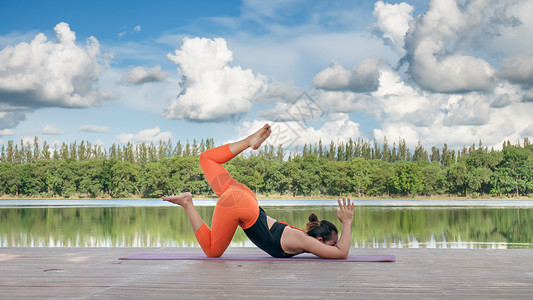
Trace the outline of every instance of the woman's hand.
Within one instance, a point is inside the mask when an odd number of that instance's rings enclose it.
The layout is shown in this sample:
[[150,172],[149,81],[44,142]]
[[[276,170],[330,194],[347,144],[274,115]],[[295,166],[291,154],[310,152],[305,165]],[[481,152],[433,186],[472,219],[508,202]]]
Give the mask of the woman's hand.
[[337,216],[339,220],[343,225],[348,224],[352,225],[351,224],[353,220],[355,204],[351,202],[349,198],[347,200],[344,196],[341,203],[341,199],[338,200],[339,210],[335,209]]

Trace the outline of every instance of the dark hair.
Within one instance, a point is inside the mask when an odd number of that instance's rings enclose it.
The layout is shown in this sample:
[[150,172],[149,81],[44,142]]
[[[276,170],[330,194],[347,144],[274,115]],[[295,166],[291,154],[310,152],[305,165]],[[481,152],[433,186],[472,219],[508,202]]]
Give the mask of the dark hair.
[[309,222],[306,225],[306,230],[308,235],[315,238],[322,237],[326,241],[330,240],[332,236],[331,236],[333,231],[338,234],[338,231],[335,225],[328,221],[324,220],[319,221],[318,217],[313,213],[311,213],[308,218]]

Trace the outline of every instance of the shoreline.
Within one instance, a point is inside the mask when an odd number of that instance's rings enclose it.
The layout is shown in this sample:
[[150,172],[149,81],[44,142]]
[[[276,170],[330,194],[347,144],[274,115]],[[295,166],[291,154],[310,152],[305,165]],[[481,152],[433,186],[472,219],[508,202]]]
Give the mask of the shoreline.
[[[533,201],[533,196],[509,197],[485,196],[475,197],[450,196],[442,195],[438,196],[386,197],[377,197],[373,196],[363,197],[359,197],[348,195],[346,197],[356,201],[361,200],[388,201],[392,200],[415,201],[434,200],[449,201],[493,201],[497,200],[506,201]],[[144,198],[136,195],[126,198],[98,197],[71,197],[67,198],[63,197],[41,197],[43,196],[27,197],[1,195],[0,200],[73,200],[156,200],[161,198]],[[340,199],[344,196],[317,195],[309,196],[274,195],[265,195],[257,194],[257,200],[288,200],[295,201],[300,200],[304,201],[311,200],[335,200]],[[210,197],[203,195],[199,196],[194,196],[194,199],[203,200],[217,200],[217,197]]]

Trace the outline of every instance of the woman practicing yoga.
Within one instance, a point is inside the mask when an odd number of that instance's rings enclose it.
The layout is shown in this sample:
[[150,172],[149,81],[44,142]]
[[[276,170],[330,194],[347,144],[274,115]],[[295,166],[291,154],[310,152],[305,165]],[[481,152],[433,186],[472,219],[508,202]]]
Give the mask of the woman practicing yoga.
[[213,214],[211,230],[205,223],[194,206],[191,193],[187,192],[176,196],[167,196],[162,199],[180,205],[184,208],[191,223],[197,239],[204,253],[209,257],[218,257],[222,255],[229,245],[238,226],[242,227],[245,233],[255,245],[274,257],[286,258],[305,252],[309,252],[324,258],[347,258],[351,241],[351,228],[354,212],[354,204],[348,199],[338,200],[339,208],[336,212],[342,226],[342,233],[340,239],[335,225],[325,220],[319,221],[315,214],[310,214],[306,232],[290,226],[283,222],[279,222],[268,216],[259,205],[254,194],[249,188],[235,180],[222,165],[249,147],[255,150],[269,137],[272,128],[266,123],[263,128],[243,140],[207,150],[200,155],[200,164],[207,180],[213,190],[219,198]]

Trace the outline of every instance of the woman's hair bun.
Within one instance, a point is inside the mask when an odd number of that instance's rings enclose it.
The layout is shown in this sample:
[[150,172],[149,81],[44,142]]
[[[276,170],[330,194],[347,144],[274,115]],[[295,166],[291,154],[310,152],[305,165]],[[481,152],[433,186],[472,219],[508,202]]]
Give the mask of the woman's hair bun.
[[314,222],[319,221],[319,220],[316,214],[312,213],[311,213],[308,218],[309,222]]
[[306,225],[306,230],[308,233],[312,231],[316,228],[321,226],[321,223],[318,218],[314,213],[311,213],[308,218],[309,222]]
[[326,220],[319,220],[316,214],[311,213],[308,218],[309,222],[306,225],[306,231],[308,235],[316,238],[321,237],[325,240],[329,240],[331,237],[332,231],[335,231],[338,235],[338,231],[334,224]]

